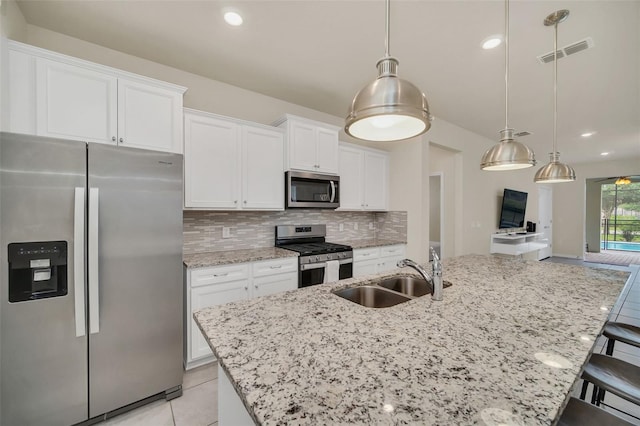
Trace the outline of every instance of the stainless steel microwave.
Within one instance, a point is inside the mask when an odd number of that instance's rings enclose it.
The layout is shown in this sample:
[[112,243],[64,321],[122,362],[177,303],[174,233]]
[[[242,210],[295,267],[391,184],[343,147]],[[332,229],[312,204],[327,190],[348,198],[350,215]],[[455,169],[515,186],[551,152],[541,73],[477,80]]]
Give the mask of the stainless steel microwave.
[[318,208],[335,209],[340,206],[339,199],[339,176],[297,171],[286,171],[285,178],[286,208]]

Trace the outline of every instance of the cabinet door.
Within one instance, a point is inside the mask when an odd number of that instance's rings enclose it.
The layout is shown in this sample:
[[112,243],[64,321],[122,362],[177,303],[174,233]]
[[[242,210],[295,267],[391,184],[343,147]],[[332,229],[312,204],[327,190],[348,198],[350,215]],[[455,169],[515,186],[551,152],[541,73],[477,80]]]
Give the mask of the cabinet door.
[[36,84],[35,58],[31,55],[18,51],[8,50],[8,84],[6,88],[7,97],[5,97],[6,103],[1,105],[3,130],[15,133],[36,134],[36,98],[35,94]]
[[358,150],[344,147],[340,147],[339,167],[340,183],[340,210],[362,210],[364,206],[363,197],[363,184],[362,177],[363,173],[362,166],[362,153]]
[[36,58],[36,126],[38,135],[102,143],[116,144],[117,126],[117,78],[94,71],[41,58]]
[[125,146],[169,152],[182,153],[182,94],[163,88],[123,79],[118,79],[118,143]]
[[290,166],[291,169],[305,170],[314,172],[318,172],[318,167],[316,148],[316,127],[309,124],[291,121],[288,128],[289,133],[288,137]]
[[318,127],[316,130],[317,152],[317,165],[319,166],[316,170],[323,173],[337,174],[339,169],[338,160],[339,154],[338,135],[338,131]]
[[298,276],[297,272],[292,273],[282,274],[253,278],[253,297],[259,297],[290,290],[296,289],[298,285]]
[[242,131],[243,145],[242,164],[242,209],[275,210],[284,210],[284,138],[281,132],[247,126],[243,126]]
[[367,275],[374,274],[378,273],[378,265],[379,261],[377,258],[372,260],[362,261],[354,261],[353,266],[353,277],[355,278]]
[[364,152],[364,206],[365,210],[374,210],[379,211],[388,209],[388,158],[386,155],[370,152]]
[[191,360],[206,356],[213,354],[212,353],[206,341],[197,325],[192,317],[193,313],[205,307],[219,305],[235,301],[249,299],[249,279],[244,280],[195,288],[191,289],[191,312],[189,316],[191,322],[190,326],[191,332]]
[[237,124],[222,120],[190,114],[185,114],[185,150],[184,154],[185,164],[185,207],[204,207],[214,209],[235,209],[239,207],[240,195],[240,130]]

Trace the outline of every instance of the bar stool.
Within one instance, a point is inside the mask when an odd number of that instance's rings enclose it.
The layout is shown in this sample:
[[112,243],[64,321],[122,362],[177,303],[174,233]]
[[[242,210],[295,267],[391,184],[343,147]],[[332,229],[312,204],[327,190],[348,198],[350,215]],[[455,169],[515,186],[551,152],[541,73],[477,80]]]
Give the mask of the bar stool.
[[621,418],[600,408],[575,398],[570,399],[557,424],[559,426],[628,426],[633,424]]
[[[620,341],[635,347],[640,347],[640,327],[618,322],[609,321],[605,326],[602,333],[608,339],[606,351],[606,355],[613,355],[614,347],[616,341]],[[594,384],[594,393],[592,396],[592,403],[599,405],[604,398],[605,394],[605,390],[600,388],[598,396],[594,395],[597,390]],[[584,399],[588,383],[584,381],[580,399]]]
[[619,359],[607,355],[593,354],[585,367],[581,378],[585,380],[582,389],[580,399],[585,399],[587,382],[593,383],[594,387],[591,404],[600,405],[603,393],[602,391],[608,391],[639,406],[640,404],[640,367],[634,365]]
[[618,322],[608,322],[605,326],[602,333],[604,336],[608,338],[606,353],[608,355],[612,355],[613,353],[615,341],[619,341],[636,347],[640,347],[640,327]]

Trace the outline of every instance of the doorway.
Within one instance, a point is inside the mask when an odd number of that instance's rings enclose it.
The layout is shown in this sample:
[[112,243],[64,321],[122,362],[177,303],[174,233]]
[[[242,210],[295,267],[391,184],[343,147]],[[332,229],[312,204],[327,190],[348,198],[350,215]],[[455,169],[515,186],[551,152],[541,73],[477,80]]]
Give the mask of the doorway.
[[543,234],[540,238],[547,241],[547,247],[538,250],[538,261],[552,256],[552,238],[553,234],[552,221],[552,188],[542,185],[538,187],[538,210],[539,208],[538,216],[539,220],[537,232]]
[[[429,175],[429,246],[433,247],[438,256],[442,258],[443,248],[443,214],[444,202],[443,197],[444,193],[443,188],[443,174],[440,172]],[[429,250],[429,261],[434,260],[430,251]]]

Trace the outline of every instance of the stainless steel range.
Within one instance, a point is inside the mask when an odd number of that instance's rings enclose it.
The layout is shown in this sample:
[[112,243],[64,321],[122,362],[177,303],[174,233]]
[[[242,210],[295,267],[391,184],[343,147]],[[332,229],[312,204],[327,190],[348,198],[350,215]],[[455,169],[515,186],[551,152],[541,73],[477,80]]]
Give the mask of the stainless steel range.
[[338,279],[352,278],[353,272],[353,260],[352,247],[345,245],[325,242],[326,232],[326,225],[281,225],[276,227],[275,234],[275,243],[276,247],[294,251],[299,253],[299,272],[298,287],[304,287],[334,281],[330,275],[331,264],[335,261],[338,266]]

